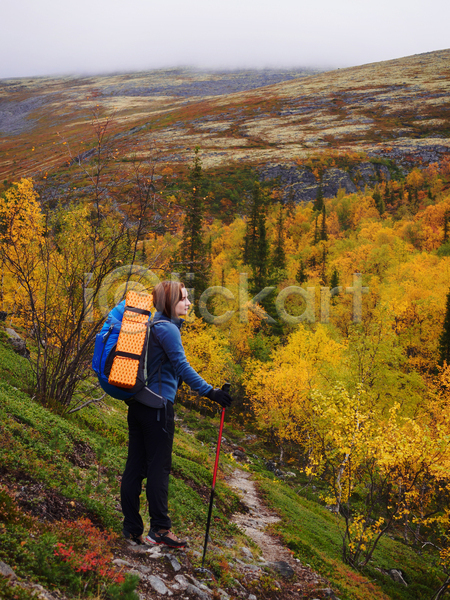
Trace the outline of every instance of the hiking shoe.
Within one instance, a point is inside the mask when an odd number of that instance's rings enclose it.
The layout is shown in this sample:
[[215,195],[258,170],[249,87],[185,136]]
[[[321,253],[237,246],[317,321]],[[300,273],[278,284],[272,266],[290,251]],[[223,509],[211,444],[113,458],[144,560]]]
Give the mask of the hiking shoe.
[[137,544],[138,545],[145,545],[145,542],[141,533],[140,537],[133,534],[132,534],[125,530],[123,530],[123,535],[125,539],[130,540]]
[[144,538],[144,542],[155,545],[165,545],[174,548],[183,548],[187,546],[187,540],[180,540],[174,533],[169,530],[162,529],[158,531],[151,528],[148,535]]

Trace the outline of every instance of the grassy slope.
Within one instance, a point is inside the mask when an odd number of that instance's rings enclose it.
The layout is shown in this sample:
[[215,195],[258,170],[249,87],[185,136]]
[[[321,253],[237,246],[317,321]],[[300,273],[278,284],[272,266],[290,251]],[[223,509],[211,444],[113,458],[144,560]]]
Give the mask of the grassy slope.
[[[391,598],[397,600],[414,600],[431,597],[431,590],[437,589],[443,576],[433,565],[428,558],[419,554],[399,540],[394,540],[387,537],[380,542],[369,567],[362,576],[341,562],[341,536],[343,529],[341,518],[329,512],[316,501],[310,500],[298,494],[286,485],[263,478],[260,485],[266,501],[277,509],[283,521],[274,529],[282,538],[286,544],[302,562],[309,564],[318,572],[327,577],[340,598],[359,599]],[[408,587],[396,583],[379,569],[386,571],[397,568],[402,571]]]
[[[120,534],[119,482],[126,455],[126,426],[124,404],[112,401],[102,409],[87,409],[69,418],[61,417],[39,405],[18,388],[27,380],[28,362],[19,358],[6,346],[0,343],[0,541],[0,559],[12,566],[19,576],[40,582],[50,588],[56,585],[68,594],[77,595],[77,586],[67,574],[66,580],[38,565],[43,550],[29,531],[37,531],[35,538],[56,540],[58,529],[66,527],[58,518],[71,522],[87,516],[99,529],[108,528]],[[413,599],[426,597],[428,590],[436,588],[438,580],[431,564],[398,541],[386,539],[374,559],[373,565],[364,576],[355,572],[341,562],[339,523],[314,497],[304,498],[292,489],[301,481],[289,486],[272,476],[264,467],[263,445],[256,441],[256,447],[247,449],[251,458],[247,468],[255,471],[261,490],[270,506],[280,514],[282,521],[275,529],[297,557],[328,578],[341,599]],[[190,531],[192,563],[199,563],[198,552],[202,548],[206,506],[211,482],[218,419],[204,418],[179,406],[178,416],[196,435],[177,427],[170,492],[170,507],[176,531]],[[211,532],[216,545],[209,553],[208,565],[215,573],[222,588],[229,585],[234,574],[227,564],[232,564],[233,551],[223,548],[225,539],[242,541],[242,536],[229,521],[229,516],[240,509],[239,500],[223,481],[218,481],[215,514]],[[405,589],[374,568],[402,568],[410,585]],[[243,433],[228,427],[227,439],[243,444]],[[221,463],[224,472],[236,466],[231,457],[223,453]],[[7,598],[6,591],[0,578],[0,596]],[[45,560],[51,563],[53,555],[45,555]],[[266,590],[260,597],[272,597]]]

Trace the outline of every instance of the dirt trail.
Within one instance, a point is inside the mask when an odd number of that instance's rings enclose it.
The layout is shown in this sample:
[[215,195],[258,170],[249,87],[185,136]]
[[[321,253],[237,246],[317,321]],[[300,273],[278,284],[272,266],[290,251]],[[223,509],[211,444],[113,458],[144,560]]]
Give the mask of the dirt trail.
[[[274,567],[283,575],[289,578],[294,572],[298,582],[294,584],[290,590],[285,587],[283,592],[285,598],[299,597],[293,590],[297,589],[301,597],[327,598],[338,600],[334,594],[327,581],[311,569],[308,565],[304,565],[297,559],[293,558],[291,551],[283,545],[276,537],[269,534],[266,530],[268,525],[279,522],[280,518],[274,513],[269,510],[258,494],[255,483],[251,480],[251,473],[236,468],[226,482],[238,493],[242,501],[249,509],[249,513],[245,515],[241,514],[234,515],[232,521],[240,527],[261,549],[263,559]],[[289,585],[285,582],[285,586]]]
[[280,521],[280,518],[269,510],[261,500],[257,492],[255,484],[251,479],[251,474],[236,468],[228,480],[228,484],[240,495],[242,502],[250,509],[248,514],[237,514],[231,519],[260,547],[264,559],[268,562],[284,561],[291,565],[296,562],[292,557],[291,552],[280,543],[278,539],[266,532],[267,526]]

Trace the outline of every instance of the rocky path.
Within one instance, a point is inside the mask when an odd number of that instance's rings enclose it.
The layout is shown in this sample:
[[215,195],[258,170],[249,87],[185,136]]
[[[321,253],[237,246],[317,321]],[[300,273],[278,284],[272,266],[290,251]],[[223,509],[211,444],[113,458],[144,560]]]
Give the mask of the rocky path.
[[270,535],[266,530],[267,526],[277,522],[281,519],[269,510],[263,503],[258,494],[250,473],[236,468],[228,480],[228,484],[239,494],[243,503],[249,508],[249,514],[236,514],[232,520],[236,524],[258,545],[262,552],[263,559],[268,562],[285,561],[289,564],[294,562],[291,552],[280,543],[278,539]]
[[[251,473],[236,468],[227,482],[238,494],[249,510],[248,514],[237,513],[231,520],[242,529],[248,537],[254,541],[260,549],[265,563],[284,578],[288,580],[292,578],[296,580],[295,584],[286,589],[284,595],[280,594],[280,598],[284,597],[313,598],[310,594],[316,592],[321,597],[336,598],[332,590],[328,587],[328,583],[309,567],[304,565],[297,559],[293,558],[291,551],[282,544],[278,538],[270,534],[267,530],[268,526],[280,521],[280,517],[268,509],[260,497],[255,484],[251,477]],[[280,593],[283,587],[280,583]],[[297,587],[297,594],[294,593]]]
[[[203,600],[293,600],[298,598],[314,600],[325,599],[338,600],[326,581],[309,567],[293,557],[292,552],[282,544],[280,540],[267,531],[268,526],[279,521],[279,517],[268,508],[260,496],[250,473],[237,467],[227,479],[227,484],[235,490],[248,510],[247,514],[237,513],[231,519],[261,550],[261,556],[245,546],[238,548],[233,562],[233,568],[241,573],[240,581],[224,589],[214,587],[212,575],[198,573],[191,563],[192,556],[190,552],[176,551],[161,547],[152,548],[130,544],[125,553],[115,559],[116,565],[121,566],[125,572],[138,574],[140,578],[139,593],[140,600],[156,599],[164,596],[182,600],[198,599]],[[211,539],[209,552],[220,554],[220,550]],[[267,582],[265,586],[257,584],[265,578]],[[200,556],[198,552],[193,553]]]

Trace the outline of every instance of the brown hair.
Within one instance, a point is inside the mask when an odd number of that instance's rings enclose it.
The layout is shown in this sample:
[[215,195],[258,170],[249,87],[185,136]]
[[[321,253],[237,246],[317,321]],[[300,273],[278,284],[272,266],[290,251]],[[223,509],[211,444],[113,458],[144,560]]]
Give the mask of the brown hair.
[[156,310],[162,313],[169,318],[176,317],[175,312],[175,307],[182,298],[182,289],[185,287],[183,282],[169,281],[166,280],[158,284],[154,289],[152,293],[153,301],[153,305],[155,306]]

